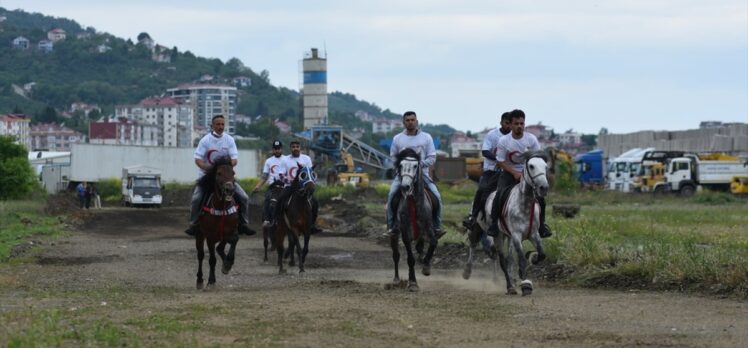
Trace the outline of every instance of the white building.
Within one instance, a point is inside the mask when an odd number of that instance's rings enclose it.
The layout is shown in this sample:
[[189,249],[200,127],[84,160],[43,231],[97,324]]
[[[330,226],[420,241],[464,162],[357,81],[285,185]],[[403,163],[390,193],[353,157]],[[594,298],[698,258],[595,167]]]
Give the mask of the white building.
[[49,30],[47,34],[48,40],[49,40],[53,42],[61,41],[66,39],[66,33],[63,29],[59,28],[56,28],[56,29]]
[[30,46],[30,41],[24,37],[20,36],[12,40],[12,47],[15,49],[20,49],[24,50],[29,48]]
[[47,40],[42,40],[38,42],[37,46],[38,50],[45,53],[49,53],[53,52],[54,48],[54,44],[53,41]]
[[573,130],[569,130],[559,135],[558,136],[559,145],[563,146],[566,145],[578,145],[582,143],[581,138],[581,134],[576,132],[571,131]]
[[398,130],[402,128],[402,121],[395,119],[380,118],[375,120],[372,124],[372,133],[389,133],[393,131]]
[[226,121],[226,129],[229,134],[234,134],[236,122],[237,88],[231,86],[207,84],[187,84],[166,90],[168,95],[181,103],[190,107],[194,116],[194,124],[209,128],[213,117],[217,115],[223,115]]
[[192,147],[193,131],[193,110],[190,106],[183,103],[174,98],[168,97],[154,97],[145,99],[136,105],[119,105],[115,107],[115,115],[119,118],[125,118],[137,121],[141,123],[156,126],[158,130],[156,140],[157,146],[172,147]]
[[22,114],[8,114],[0,116],[0,135],[10,136],[16,138],[15,142],[24,146],[28,149],[31,148],[30,125],[30,117]]

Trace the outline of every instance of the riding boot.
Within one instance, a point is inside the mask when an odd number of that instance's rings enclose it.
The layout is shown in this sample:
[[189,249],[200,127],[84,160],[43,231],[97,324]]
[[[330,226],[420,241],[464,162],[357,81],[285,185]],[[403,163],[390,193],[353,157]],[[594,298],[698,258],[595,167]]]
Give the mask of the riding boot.
[[499,236],[499,230],[497,225],[496,224],[492,224],[486,232],[489,236],[494,237],[494,238]]
[[240,234],[244,234],[248,236],[251,236],[256,234],[256,231],[255,231],[247,226],[248,225],[244,223],[240,223],[238,226],[238,233]]
[[446,235],[446,231],[442,229],[439,227],[435,227],[434,229],[434,233],[437,239],[437,240]]
[[183,232],[189,236],[194,237],[196,236],[198,229],[198,225],[196,224],[192,224]]
[[551,236],[552,236],[552,231],[551,231],[549,226],[545,223],[545,209],[546,205],[545,203],[545,199],[541,197],[542,198],[538,198],[538,202],[540,206],[540,219],[539,234],[541,238],[547,238]]

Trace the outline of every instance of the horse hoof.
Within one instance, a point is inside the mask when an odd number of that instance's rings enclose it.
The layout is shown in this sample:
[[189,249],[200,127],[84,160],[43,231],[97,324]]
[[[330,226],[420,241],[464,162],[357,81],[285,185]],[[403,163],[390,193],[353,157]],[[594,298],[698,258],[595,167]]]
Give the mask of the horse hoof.
[[198,290],[202,290],[204,286],[205,285],[201,282],[198,282],[196,285],[196,289]]
[[533,286],[531,281],[527,280],[523,280],[520,286],[521,287],[522,295],[523,296],[531,295],[533,290]]
[[464,270],[462,275],[463,279],[467,280],[470,279],[472,271],[471,268],[467,267]]
[[266,256],[263,260],[263,262],[268,262],[269,261],[267,257]]
[[305,270],[304,269],[300,269],[299,272],[300,274],[304,274],[305,272]]
[[516,290],[517,289],[511,288],[507,288],[507,295],[516,295],[518,294]]
[[534,251],[531,251],[526,253],[526,259],[530,261],[530,263],[534,265],[538,264],[540,260],[539,257],[538,253]]
[[408,286],[408,291],[413,292],[417,292],[419,291],[419,287],[416,282],[410,282]]
[[221,270],[224,275],[228,274],[232,267],[231,265],[227,266],[224,265]]
[[431,266],[429,265],[424,265],[423,269],[422,270],[422,274],[425,276],[430,276],[431,274]]
[[288,272],[284,269],[280,269],[278,273],[282,275],[287,273]]

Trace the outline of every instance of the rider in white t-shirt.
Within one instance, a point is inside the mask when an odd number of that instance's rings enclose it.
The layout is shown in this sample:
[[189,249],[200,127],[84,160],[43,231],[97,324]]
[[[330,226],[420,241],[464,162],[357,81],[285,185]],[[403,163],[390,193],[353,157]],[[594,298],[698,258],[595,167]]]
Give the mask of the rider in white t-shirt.
[[272,224],[271,201],[273,189],[275,187],[283,187],[285,178],[287,174],[287,170],[285,166],[285,159],[282,153],[282,142],[279,140],[275,140],[272,145],[272,156],[266,159],[263,167],[263,171],[260,180],[256,185],[252,191],[253,193],[258,191],[266,181],[269,185],[269,187],[266,191],[264,196],[263,213],[263,226],[269,226]]
[[[499,165],[503,171],[500,175],[498,182],[499,193],[504,187],[513,186],[519,182],[523,170],[524,162],[522,154],[528,151],[537,151],[541,150],[540,144],[535,136],[530,133],[524,132],[525,124],[525,115],[522,110],[516,109],[510,113],[510,117],[512,125],[512,132],[502,137],[499,141],[498,150],[496,158]],[[542,196],[537,198],[540,208],[540,224],[539,233],[542,238],[550,237],[552,233],[550,229],[545,223],[545,200]]]
[[[229,156],[234,167],[238,162],[238,151],[234,139],[229,135],[224,133],[225,123],[225,118],[221,115],[215,115],[211,122],[211,127],[212,131],[204,136],[200,141],[195,151],[194,156],[195,163],[199,169],[198,179],[204,175],[212,166],[213,161],[223,156]],[[238,182],[234,182],[235,196],[240,207],[240,214],[238,232],[248,235],[254,235],[256,232],[248,228],[249,214],[248,206],[249,200],[247,193],[241,187]],[[191,236],[195,236],[197,229],[197,224],[200,212],[200,205],[203,199],[203,193],[200,185],[196,185],[192,196],[190,216],[190,227],[184,232]]]
[[[294,179],[298,173],[299,165],[303,167],[314,167],[311,158],[307,155],[301,153],[301,143],[295,140],[290,142],[290,146],[291,154],[283,157],[286,170],[286,185],[290,184]],[[316,225],[319,207],[316,197],[312,196],[312,220],[311,233],[312,235],[323,231]],[[289,197],[290,191],[288,187],[284,190],[279,199],[279,202],[283,202]],[[275,212],[277,218],[282,212],[282,207],[278,205]]]

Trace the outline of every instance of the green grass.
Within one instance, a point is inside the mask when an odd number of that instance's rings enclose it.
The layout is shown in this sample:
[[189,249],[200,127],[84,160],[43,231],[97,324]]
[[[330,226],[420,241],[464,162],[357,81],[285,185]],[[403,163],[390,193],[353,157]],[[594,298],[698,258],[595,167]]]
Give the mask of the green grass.
[[30,200],[0,201],[0,262],[7,260],[12,249],[16,246],[24,242],[27,237],[35,235],[49,235],[60,233],[62,227],[59,219],[53,216],[49,216],[44,213],[44,209],[45,203],[44,198],[35,198]]

